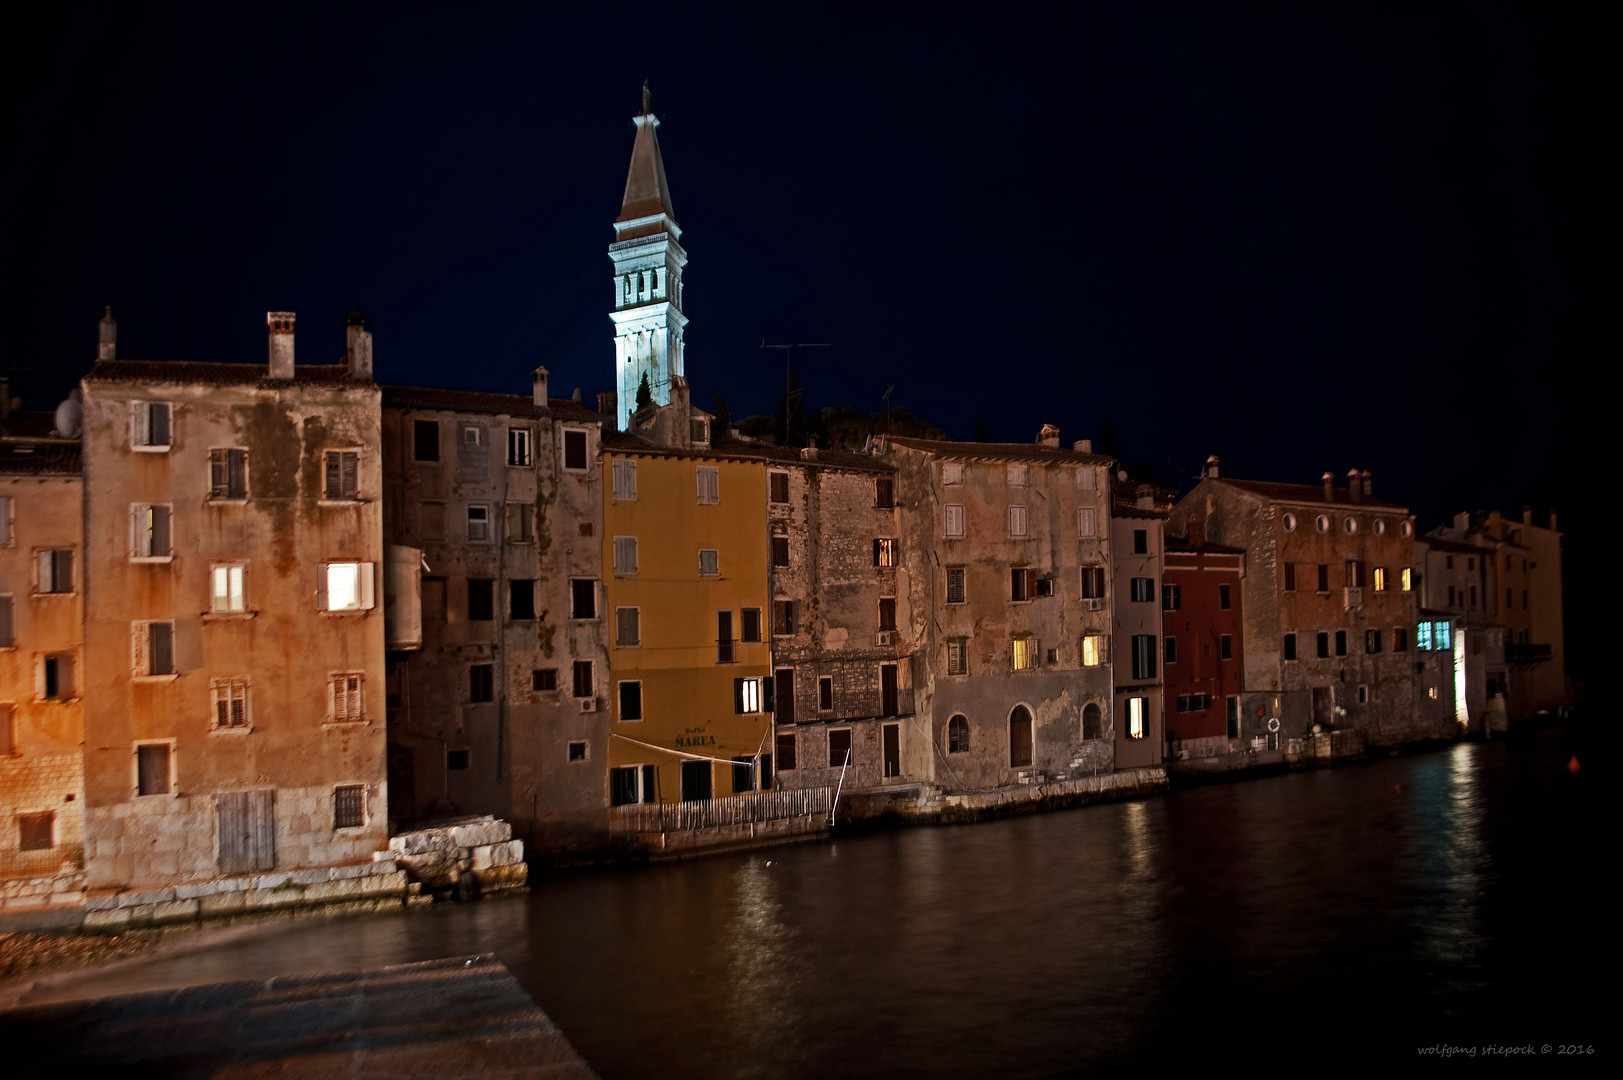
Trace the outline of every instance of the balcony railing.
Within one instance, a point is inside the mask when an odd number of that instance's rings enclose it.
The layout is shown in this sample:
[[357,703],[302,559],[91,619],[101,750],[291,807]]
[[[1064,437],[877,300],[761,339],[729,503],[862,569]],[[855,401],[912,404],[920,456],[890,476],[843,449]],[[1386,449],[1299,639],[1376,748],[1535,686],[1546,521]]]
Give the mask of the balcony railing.
[[775,790],[670,804],[635,804],[610,808],[609,820],[611,832],[675,832],[807,817],[827,818],[833,794],[832,788],[821,787],[798,790]]
[[45,849],[27,851],[16,849],[0,850],[0,878],[39,877],[49,877],[57,874],[65,867],[74,870],[83,869],[83,844],[64,844]]
[[1552,650],[1549,644],[1534,644],[1507,642],[1505,647],[1506,651],[1506,662],[1510,664],[1531,664],[1550,661],[1552,657]]

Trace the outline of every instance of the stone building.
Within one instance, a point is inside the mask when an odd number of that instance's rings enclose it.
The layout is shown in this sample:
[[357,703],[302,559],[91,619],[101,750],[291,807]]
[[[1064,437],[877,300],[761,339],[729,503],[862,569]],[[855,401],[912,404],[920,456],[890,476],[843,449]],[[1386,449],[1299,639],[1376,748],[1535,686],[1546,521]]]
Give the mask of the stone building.
[[57,432],[51,414],[13,411],[6,382],[0,378],[0,901],[0,905],[43,903],[52,892],[42,879],[57,878],[66,869],[76,891],[83,858],[83,721],[82,606],[84,597],[83,536],[83,488],[76,425]]
[[815,448],[762,448],[768,479],[768,515],[772,547],[771,583],[774,611],[772,648],[775,688],[776,767],[781,787],[800,788],[843,785],[846,791],[878,790],[929,777],[932,751],[927,730],[915,726],[912,649],[915,627],[908,592],[899,586],[902,527],[893,466],[878,457]]
[[896,584],[900,611],[907,615],[898,640],[913,656],[914,717],[908,728],[925,737],[903,748],[902,773],[952,792],[981,791],[1110,771],[1116,765],[1110,723],[1112,696],[1112,597],[1106,587],[1111,557],[1108,459],[1091,454],[1086,443],[1062,450],[1057,429],[1047,425],[1033,444],[990,444],[889,437],[876,447],[880,459],[896,467],[901,527]]
[[1353,731],[1341,744],[1351,753],[1360,741],[1382,745],[1457,734],[1457,727],[1428,721],[1417,712],[1411,639],[1417,621],[1413,577],[1415,563],[1412,519],[1404,507],[1374,497],[1368,473],[1351,470],[1347,487],[1336,487],[1328,471],[1319,486],[1239,480],[1220,476],[1215,458],[1201,482],[1177,504],[1168,527],[1181,533],[1196,523],[1209,541],[1246,549],[1243,595],[1245,711],[1253,710],[1252,692],[1269,720],[1277,719],[1285,740],[1326,732]]
[[389,386],[383,389],[384,522],[392,566],[387,676],[391,817],[398,823],[462,813],[492,814],[510,820],[525,841],[556,852],[600,841],[606,805],[607,712],[591,708],[607,694],[603,613],[576,610],[574,593],[601,580],[602,510],[599,415],[573,400],[548,398],[546,370],[538,369],[530,396]]
[[1175,758],[1211,756],[1245,748],[1232,745],[1241,738],[1241,702],[1244,640],[1243,605],[1244,550],[1207,543],[1197,521],[1187,537],[1165,537],[1162,575],[1163,667],[1166,730],[1170,753]]
[[[1479,734],[1506,730],[1506,697],[1508,682],[1504,628],[1486,616],[1492,601],[1493,548],[1480,544],[1450,540],[1433,533],[1416,540],[1419,617],[1424,624],[1446,617],[1450,622],[1450,636],[1461,640],[1461,665],[1444,687],[1428,674],[1438,667],[1435,649],[1420,650],[1431,654],[1420,660],[1422,684],[1417,700],[1422,708],[1428,708],[1448,690],[1452,704],[1443,711],[1469,730]],[[1433,640],[1429,628],[1417,631],[1417,643]]]
[[1164,653],[1161,584],[1163,576],[1165,523],[1171,505],[1168,492],[1155,485],[1132,483],[1119,471],[1112,485],[1109,562],[1113,595],[1114,690],[1115,710],[1113,723],[1116,766],[1122,769],[1160,764],[1165,758],[1165,696],[1162,658]]
[[187,886],[187,896],[164,893],[162,919],[254,905],[248,875],[360,866],[328,891],[405,888],[395,875],[363,887],[374,853],[386,846],[384,643],[380,580],[383,549],[379,392],[371,377],[371,335],[351,325],[345,363],[295,366],[293,313],[269,313],[269,365],[121,360],[104,338],[102,357],[83,381],[85,494],[83,579],[84,642],[81,674],[85,736],[86,881],[93,905],[107,900],[106,926],[132,915],[107,898],[153,885]]

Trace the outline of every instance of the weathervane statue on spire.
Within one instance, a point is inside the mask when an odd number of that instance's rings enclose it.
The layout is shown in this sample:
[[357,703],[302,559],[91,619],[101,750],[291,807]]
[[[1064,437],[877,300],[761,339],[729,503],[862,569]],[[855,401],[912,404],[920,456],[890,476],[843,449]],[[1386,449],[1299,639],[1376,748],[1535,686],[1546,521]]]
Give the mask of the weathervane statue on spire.
[[651,114],[651,92],[649,87],[648,80],[645,79],[642,85],[642,114],[646,115]]

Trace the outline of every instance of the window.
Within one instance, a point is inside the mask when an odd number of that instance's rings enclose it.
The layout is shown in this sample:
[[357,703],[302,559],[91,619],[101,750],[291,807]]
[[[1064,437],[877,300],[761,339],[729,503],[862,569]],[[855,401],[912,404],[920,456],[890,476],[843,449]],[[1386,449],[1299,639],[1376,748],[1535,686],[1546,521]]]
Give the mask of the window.
[[446,767],[448,771],[464,771],[470,769],[470,759],[471,755],[469,749],[446,749]]
[[1366,584],[1365,565],[1362,561],[1345,560],[1345,585],[1350,588],[1361,588]]
[[534,508],[532,503],[508,503],[505,508],[506,514],[506,535],[509,543],[529,543],[533,541]]
[[776,749],[779,771],[794,771],[797,767],[797,740],[794,733],[781,733],[776,736]]
[[734,662],[733,633],[733,614],[731,610],[717,611],[717,663],[730,663]]
[[353,500],[358,498],[358,451],[328,451],[325,455],[325,472],[324,497],[329,500]]
[[1319,564],[1317,567],[1317,591],[1323,593],[1329,593],[1329,568],[1328,564]]
[[1008,534],[1010,538],[1025,538],[1028,534],[1027,507],[1020,505],[1013,505],[1008,508]]
[[1287,661],[1293,661],[1298,659],[1297,646],[1297,635],[1294,633],[1288,633],[1283,636],[1283,659]]
[[635,607],[618,607],[616,611],[616,647],[634,647],[640,645],[640,610]]
[[1360,684],[1357,688],[1357,702],[1360,704],[1367,704],[1369,700],[1369,689],[1367,685]]
[[1099,667],[1105,662],[1105,639],[1103,635],[1087,635],[1082,638],[1082,663],[1084,667]]
[[334,830],[349,828],[361,828],[366,824],[366,789],[364,785],[341,785],[334,788],[333,805]]
[[755,790],[753,758],[735,756],[732,760],[731,775],[733,793],[742,793]]
[[942,464],[942,484],[947,485],[954,485],[963,483],[964,467],[962,463],[949,462]]
[[969,752],[969,730],[966,716],[958,714],[951,717],[948,724],[948,753],[952,754]]
[[947,643],[948,675],[967,675],[968,644],[964,641],[952,641]]
[[1438,650],[1451,650],[1452,646],[1451,635],[1451,623],[1445,620],[1435,622],[1433,626],[1433,638],[1434,648]]
[[171,536],[171,508],[166,505],[136,505],[132,510],[132,538],[131,557],[137,559],[166,559],[172,557]]
[[898,543],[896,539],[890,538],[876,538],[873,543],[873,551],[874,565],[881,567],[894,567],[897,563]]
[[785,504],[789,502],[789,475],[785,472],[770,472],[769,477],[769,498],[771,503],[778,504]]
[[1090,538],[1097,536],[1097,520],[1096,509],[1092,507],[1082,507],[1077,510],[1077,524],[1078,536],[1082,538]]
[[571,763],[584,762],[588,760],[588,743],[583,740],[574,740],[567,743],[567,761]]
[[1329,519],[1327,515],[1320,514],[1315,517],[1315,526],[1318,532],[1325,533],[1329,530]]
[[41,688],[44,700],[70,701],[74,698],[76,689],[73,654],[65,653],[42,656],[40,663]]
[[1392,629],[1392,651],[1397,652],[1407,651],[1408,643],[1408,633],[1406,628],[1402,627],[1397,627]]
[[1075,475],[1077,489],[1090,491],[1095,490],[1096,481],[1094,468],[1090,466],[1078,466]]
[[698,466],[696,471],[697,481],[697,502],[702,505],[719,505],[719,468],[714,466]]
[[213,449],[210,454],[211,499],[240,499],[247,498],[246,473],[247,451],[240,449]]
[[642,684],[640,680],[622,681],[618,684],[619,696],[619,718],[622,722],[639,721],[643,720],[642,703]]
[[1523,610],[1527,610],[1529,605],[1529,590],[1522,590],[1521,599]]
[[469,450],[477,448],[482,444],[482,428],[471,424],[466,424],[461,428],[463,450]]
[[563,433],[564,469],[568,471],[586,471],[588,467],[588,439],[586,430],[566,428]]
[[435,420],[415,420],[413,426],[414,460],[421,462],[435,462],[440,461],[439,424]]
[[1227,737],[1232,738],[1238,738],[1240,734],[1240,698],[1236,695],[1232,695],[1227,698],[1226,703]]
[[1225,660],[1233,659],[1232,644],[1232,635],[1220,635],[1219,641],[1220,649],[1220,659]]
[[1475,570],[1475,557],[1467,557],[1467,569],[1471,571]]
[[774,533],[771,537],[771,545],[772,565],[778,567],[787,567],[789,563],[789,539],[786,533]]
[[1131,579],[1130,588],[1130,599],[1134,602],[1154,602],[1154,581],[1150,578],[1135,577]]
[[719,576],[719,552],[714,549],[700,549],[698,553],[699,570],[700,576]]
[[1163,664],[1170,665],[1176,663],[1177,659],[1177,643],[1174,637],[1169,636],[1164,639],[1163,646]]
[[1033,737],[1031,713],[1024,705],[1017,705],[1011,712],[1009,722],[1009,747],[1011,767],[1023,767],[1032,765],[1033,755]]
[[467,538],[469,542],[488,542],[490,538],[490,514],[488,506],[480,505],[469,505],[466,510],[467,532]]
[[629,575],[638,573],[637,537],[615,536],[613,540],[613,572],[618,575]]
[[142,450],[166,450],[171,446],[172,408],[168,402],[132,402],[131,447]]
[[832,712],[834,707],[833,702],[833,678],[829,676],[821,676],[818,680],[818,701],[819,711],[826,712]]
[[1219,584],[1219,608],[1223,610],[1227,610],[1231,609],[1231,585],[1227,584]]
[[249,726],[248,696],[248,681],[244,679],[219,679],[212,682],[211,687],[214,727],[218,730],[240,730]]
[[494,579],[471,578],[467,580],[468,594],[468,621],[494,621]]
[[626,805],[657,802],[656,769],[653,765],[632,765],[610,769],[611,795],[611,805]]
[[1432,623],[1428,621],[1422,621],[1417,624],[1416,643],[1416,649],[1424,651],[1433,649]]
[[333,722],[360,722],[364,720],[363,697],[363,675],[358,673],[342,673],[331,677],[331,717]]
[[962,604],[966,602],[966,569],[962,567],[947,567],[946,572],[946,604]]
[[536,618],[535,603],[534,579],[511,579],[509,583],[509,619],[516,621],[530,621]]
[[1010,579],[1011,585],[1010,598],[1011,602],[1020,602],[1029,601],[1035,595],[1037,575],[1036,569],[1022,567],[1013,567],[1010,572]]
[[745,608],[740,610],[740,641],[750,643],[758,643],[762,641],[761,615],[761,609],[753,608]]
[[571,579],[571,619],[597,619],[596,602],[596,581],[592,579]]
[[133,645],[133,671],[137,677],[153,677],[175,675],[174,648],[174,626],[172,622],[162,621],[134,622]]
[[1373,590],[1377,592],[1382,592],[1387,590],[1387,570],[1383,567],[1376,567],[1373,571],[1373,578],[1372,582]]
[[1082,719],[1082,731],[1084,740],[1095,740],[1103,737],[1102,721],[1103,717],[1103,711],[1097,703],[1090,702],[1083,708]]
[[1330,655],[1329,636],[1327,632],[1318,632],[1316,636],[1316,655],[1320,658],[1328,658]]
[[1288,562],[1283,565],[1283,577],[1284,583],[1283,588],[1287,591],[1295,591],[1297,586],[1296,583],[1296,564]]
[[944,504],[944,536],[950,540],[965,537],[965,521],[964,508],[962,504]]
[[1412,575],[1411,568],[1406,567],[1399,570],[1400,584],[1400,589],[1405,592],[1412,591]]
[[612,465],[613,499],[617,501],[635,501],[637,497],[636,462],[624,459],[615,459]]
[[1297,517],[1292,513],[1287,512],[1282,517],[1282,525],[1285,532],[1293,532],[1297,525]]
[[1140,529],[1133,530],[1133,552],[1136,554],[1147,554],[1149,550],[1148,545],[1148,530]]
[[511,428],[507,428],[507,464],[511,466],[529,466],[532,462],[532,432],[526,428]]
[[881,598],[878,603],[878,630],[883,631],[896,631],[896,598]]
[[1039,597],[1051,596],[1054,595],[1054,589],[1055,581],[1050,577],[1037,577],[1035,583],[1035,595]]
[[1132,697],[1127,699],[1126,706],[1126,714],[1127,718],[1126,731],[1127,737],[1131,739],[1143,739],[1147,737],[1147,709],[1148,699],[1143,697]]
[[1365,635],[1365,641],[1366,653],[1371,654],[1382,652],[1382,635],[1380,629],[1367,629]]
[[14,537],[12,526],[13,522],[13,503],[10,496],[0,496],[0,547],[8,547],[12,544]]
[[1469,588],[1469,606],[1474,607],[1477,605],[1478,598],[1477,593],[1477,586],[1473,584]]
[[701,418],[691,418],[690,423],[690,441],[696,445],[703,445],[709,442],[709,429],[708,422]]
[[1447,586],[1447,598],[1446,602],[1450,606],[1454,605],[1456,597],[1456,588],[1452,585]]
[[888,509],[894,507],[894,479],[890,477],[878,477],[875,482],[875,507]]
[[54,812],[47,811],[39,813],[19,814],[17,818],[19,833],[19,847],[21,851],[50,850],[54,845]]
[[796,631],[796,602],[788,600],[773,601],[773,635],[788,636],[793,635]]
[[1179,610],[1181,603],[1181,586],[1174,584],[1162,584],[1162,603],[1164,611],[1174,611]]
[[595,695],[593,662],[589,660],[578,660],[573,662],[572,674],[573,678],[573,696],[577,698],[589,698]]
[[1203,712],[1209,710],[1211,698],[1209,694],[1201,693],[1200,694],[1180,695],[1176,700],[1176,711],[1181,712]]
[[850,756],[851,746],[851,729],[838,729],[829,731],[829,751],[828,766],[833,767],[843,767],[847,762]]
[[1020,463],[1011,463],[1007,465],[1006,477],[1008,486],[1019,487],[1026,486],[1028,478],[1028,468],[1026,464]]
[[172,791],[173,781],[173,761],[172,746],[169,742],[136,744],[136,792],[137,796],[166,795]]
[[1153,679],[1156,673],[1155,635],[1133,635],[1132,640],[1132,679]]
[[1353,534],[1357,532],[1358,528],[1358,522],[1356,518],[1350,517],[1344,519],[1344,529],[1347,534]]
[[469,666],[469,703],[490,703],[494,701],[494,664],[475,664]]
[[211,568],[211,611],[215,613],[241,613],[245,612],[245,565],[217,565]]
[[1037,643],[1034,639],[1022,637],[1013,639],[1012,646],[1013,670],[1034,670],[1037,665]]
[[1105,595],[1105,581],[1104,568],[1099,566],[1083,566],[1081,570],[1081,594],[1084,599],[1102,600]]
[[736,714],[758,714],[762,712],[761,679],[755,678],[739,678],[734,680],[734,705]]
[[1347,633],[1344,629],[1335,632],[1335,653],[1338,657],[1347,655]]
[[9,648],[15,646],[14,600],[12,596],[6,595],[0,595],[0,648]]

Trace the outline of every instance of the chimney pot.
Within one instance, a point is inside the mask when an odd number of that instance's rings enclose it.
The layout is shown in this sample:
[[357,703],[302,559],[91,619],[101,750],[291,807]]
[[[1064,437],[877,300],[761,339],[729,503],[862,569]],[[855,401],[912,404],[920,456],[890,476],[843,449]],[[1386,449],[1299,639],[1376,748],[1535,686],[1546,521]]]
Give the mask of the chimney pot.
[[1058,448],[1060,444],[1060,429],[1054,424],[1044,424],[1039,434],[1039,442],[1046,446]]
[[294,312],[267,312],[267,321],[269,345],[269,375],[271,379],[291,381],[294,377],[294,332],[296,317]]
[[1361,481],[1363,493],[1366,497],[1373,497],[1372,479],[1373,475],[1371,471],[1366,469],[1361,472]]
[[1524,505],[1523,512],[1523,523],[1529,526],[1533,524],[1533,507],[1530,505]]
[[532,372],[532,399],[534,404],[544,408],[548,406],[549,399],[548,394],[548,381],[549,371],[543,366],[539,366]]
[[117,324],[111,315],[111,310],[109,305],[105,310],[104,316],[99,322],[98,360],[109,361],[116,359],[116,348]]
[[1083,439],[1076,441],[1073,445],[1073,449],[1078,452],[1092,454],[1092,444],[1090,439]]
[[1326,470],[1321,476],[1325,500],[1328,502],[1334,502],[1334,476],[1330,471]]
[[1558,531],[1557,518],[1557,513],[1555,509],[1551,509],[1549,513],[1549,529],[1552,531]]
[[1361,501],[1361,474],[1359,469],[1350,469],[1347,475],[1348,479],[1349,493],[1351,501],[1356,503]]
[[[612,391],[599,392],[597,396],[597,410],[600,415],[611,417],[617,417],[617,393]],[[577,387],[575,400],[579,400]]]
[[1207,457],[1206,462],[1206,476],[1210,478],[1219,478],[1219,457],[1214,454]]
[[373,374],[372,355],[372,336],[365,328],[365,318],[359,311],[351,311],[346,319],[347,353],[350,373],[353,378],[370,380]]

